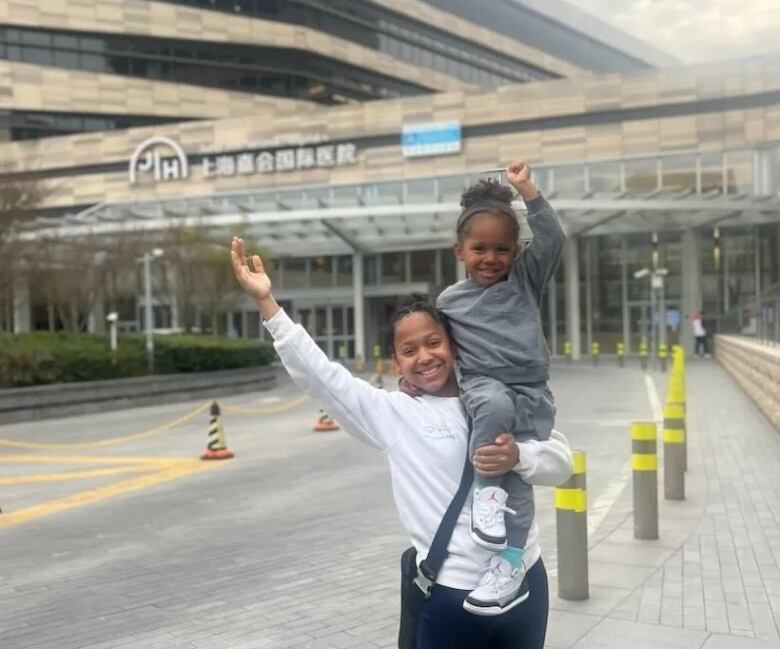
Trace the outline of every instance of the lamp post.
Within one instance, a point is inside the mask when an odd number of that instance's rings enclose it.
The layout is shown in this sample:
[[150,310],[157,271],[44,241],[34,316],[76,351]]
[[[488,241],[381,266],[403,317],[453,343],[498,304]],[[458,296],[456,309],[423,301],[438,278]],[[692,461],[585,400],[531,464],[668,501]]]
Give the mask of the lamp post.
[[139,259],[143,264],[144,283],[145,321],[147,364],[148,374],[153,374],[154,370],[153,314],[151,288],[151,262],[155,259],[163,256],[164,252],[161,248],[155,248],[150,253],[146,253]]
[[112,353],[112,364],[116,364],[116,352],[118,344],[117,329],[118,313],[114,311],[107,314],[106,319],[109,324],[110,330],[110,349]]
[[[668,273],[668,269],[664,268],[657,268],[651,269],[646,267],[634,272],[633,277],[639,279],[646,277],[650,277],[650,356],[653,368],[655,367],[656,361],[658,341],[656,331],[656,291],[660,297],[661,311],[665,311],[664,296],[663,292],[664,286],[664,278]],[[665,326],[665,323],[658,322],[659,325]]]

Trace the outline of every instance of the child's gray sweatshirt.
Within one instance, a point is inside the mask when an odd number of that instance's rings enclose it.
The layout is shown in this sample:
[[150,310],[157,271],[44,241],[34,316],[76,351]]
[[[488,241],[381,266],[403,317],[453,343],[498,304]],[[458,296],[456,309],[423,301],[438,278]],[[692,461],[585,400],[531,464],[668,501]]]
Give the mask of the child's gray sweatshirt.
[[549,351],[543,331],[539,307],[545,285],[554,272],[562,252],[565,235],[556,213],[543,196],[527,201],[528,223],[533,234],[532,242],[519,255],[506,279],[487,287],[480,286],[468,278],[445,289],[437,300],[437,305],[449,318],[457,348],[458,363],[461,371],[489,376],[508,384],[517,383],[534,383],[547,381],[549,376]]

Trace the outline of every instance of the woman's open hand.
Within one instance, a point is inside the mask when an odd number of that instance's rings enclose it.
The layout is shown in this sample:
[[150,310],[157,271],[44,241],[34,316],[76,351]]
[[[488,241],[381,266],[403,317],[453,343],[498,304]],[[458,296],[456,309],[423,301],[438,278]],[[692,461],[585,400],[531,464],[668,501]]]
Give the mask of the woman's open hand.
[[234,274],[244,290],[258,302],[267,298],[271,295],[271,282],[264,268],[262,261],[258,255],[252,255],[253,271],[247,263],[243,240],[238,237],[233,237],[231,247],[231,257]]
[[482,447],[474,454],[473,463],[476,472],[486,477],[499,477],[513,470],[519,461],[519,450],[513,436],[509,433],[503,433],[495,440],[494,444]]

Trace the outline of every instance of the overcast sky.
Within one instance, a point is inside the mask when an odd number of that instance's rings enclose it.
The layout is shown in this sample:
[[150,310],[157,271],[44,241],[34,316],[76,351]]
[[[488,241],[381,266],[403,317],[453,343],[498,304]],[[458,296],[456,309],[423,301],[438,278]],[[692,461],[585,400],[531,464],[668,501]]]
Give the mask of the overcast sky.
[[771,52],[780,54],[780,0],[568,0],[574,5],[687,62],[697,62],[736,58]]

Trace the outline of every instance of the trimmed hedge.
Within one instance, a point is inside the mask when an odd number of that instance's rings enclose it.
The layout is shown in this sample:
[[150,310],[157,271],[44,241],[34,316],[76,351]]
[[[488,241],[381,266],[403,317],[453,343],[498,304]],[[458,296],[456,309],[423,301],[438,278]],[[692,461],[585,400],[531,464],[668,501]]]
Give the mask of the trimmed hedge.
[[[116,354],[110,352],[107,336],[87,334],[36,332],[16,335],[0,334],[0,387],[16,387],[61,382],[100,380],[145,375],[147,362],[144,337],[136,335],[120,336]],[[272,346],[265,343],[203,335],[168,335],[155,337],[155,373],[165,374],[208,371],[266,365],[273,361],[275,354]]]

